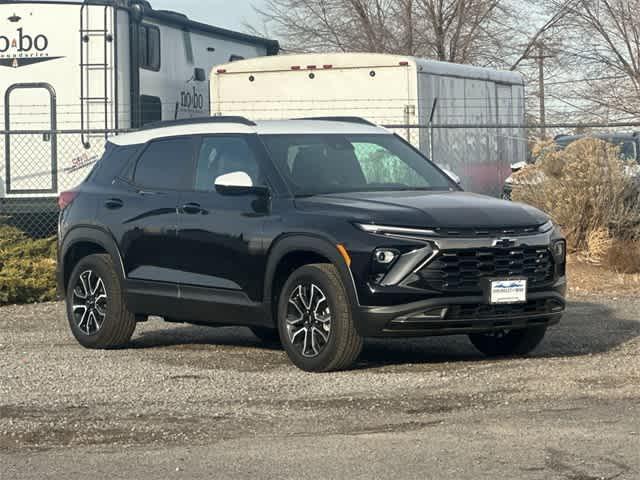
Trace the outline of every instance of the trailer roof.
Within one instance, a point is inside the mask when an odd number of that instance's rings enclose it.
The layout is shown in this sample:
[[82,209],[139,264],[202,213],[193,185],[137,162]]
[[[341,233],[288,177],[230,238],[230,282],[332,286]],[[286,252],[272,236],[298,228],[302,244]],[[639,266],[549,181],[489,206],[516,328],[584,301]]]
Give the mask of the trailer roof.
[[507,84],[524,85],[524,79],[519,73],[461,64],[437,61],[408,56],[373,53],[314,53],[312,54],[294,54],[269,57],[261,57],[239,61],[216,67],[213,73],[254,73],[260,71],[288,71],[307,68],[320,69],[328,67],[333,69],[348,68],[366,68],[399,67],[413,66],[418,72],[427,74],[486,80]]
[[193,135],[220,134],[300,135],[309,134],[387,134],[392,135],[390,131],[382,127],[351,121],[337,121],[318,119],[302,119],[298,120],[276,120],[256,121],[254,125],[232,121],[226,121],[192,123],[147,129],[112,137],[108,140],[115,145],[137,145],[146,143],[154,139]]
[[21,0],[19,1],[2,1],[1,4],[36,4],[59,5],[79,5],[83,4],[94,5],[106,5],[126,9],[130,9],[135,6],[140,6],[142,9],[143,18],[152,19],[159,23],[179,28],[230,39],[245,43],[261,45],[266,48],[269,55],[275,55],[279,52],[280,48],[278,41],[242,33],[206,24],[189,19],[186,15],[178,12],[166,10],[155,10],[147,0],[53,0],[49,1],[41,0]]

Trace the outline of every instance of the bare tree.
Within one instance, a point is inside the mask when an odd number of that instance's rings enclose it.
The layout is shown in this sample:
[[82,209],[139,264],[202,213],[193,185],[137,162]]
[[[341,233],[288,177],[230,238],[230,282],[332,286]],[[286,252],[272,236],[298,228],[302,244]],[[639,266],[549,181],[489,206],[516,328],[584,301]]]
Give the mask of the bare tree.
[[257,10],[272,33],[281,38],[286,49],[290,51],[363,51],[417,55],[447,61],[466,63],[473,62],[486,63],[483,46],[492,41],[500,27],[495,20],[506,12],[503,0],[267,0],[265,7]]
[[571,4],[566,24],[573,38],[568,54],[583,72],[585,80],[574,86],[571,94],[595,106],[601,115],[608,117],[624,115],[636,117],[640,114],[640,6],[640,0],[577,0]]

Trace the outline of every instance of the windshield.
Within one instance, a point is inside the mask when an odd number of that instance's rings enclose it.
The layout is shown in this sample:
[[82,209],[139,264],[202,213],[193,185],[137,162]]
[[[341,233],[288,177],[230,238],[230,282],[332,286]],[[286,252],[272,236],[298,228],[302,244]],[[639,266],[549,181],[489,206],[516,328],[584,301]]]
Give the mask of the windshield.
[[457,189],[452,181],[436,167],[396,136],[387,134],[351,135],[342,135],[302,134],[300,135],[265,135],[261,137],[275,163],[296,196],[365,191],[421,190],[450,190]]
[[[631,161],[638,160],[640,163],[640,159],[637,155],[637,146],[634,140],[630,140],[618,139],[610,137],[594,137],[615,145],[619,147],[619,155],[622,160],[627,161]],[[562,149],[566,148],[572,143],[583,138],[584,137],[568,137],[559,139],[554,142]]]

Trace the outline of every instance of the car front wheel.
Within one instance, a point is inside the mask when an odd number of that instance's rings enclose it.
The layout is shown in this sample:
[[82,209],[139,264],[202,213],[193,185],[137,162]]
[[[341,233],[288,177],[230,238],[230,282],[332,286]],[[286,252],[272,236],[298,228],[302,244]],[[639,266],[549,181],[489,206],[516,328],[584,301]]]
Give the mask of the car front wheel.
[[281,292],[278,305],[278,326],[282,343],[291,361],[303,371],[322,372],[347,369],[356,361],[362,349],[363,341],[355,329],[348,295],[336,268],[330,264],[314,264],[304,266],[293,272],[286,282]]

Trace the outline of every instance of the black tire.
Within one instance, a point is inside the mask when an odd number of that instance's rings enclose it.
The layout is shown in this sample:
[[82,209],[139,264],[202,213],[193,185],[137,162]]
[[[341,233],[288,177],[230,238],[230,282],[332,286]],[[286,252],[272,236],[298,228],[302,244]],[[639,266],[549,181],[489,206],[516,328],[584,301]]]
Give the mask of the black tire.
[[[361,353],[363,340],[356,330],[352,315],[351,305],[345,288],[335,267],[330,264],[312,264],[300,268],[293,272],[283,286],[278,303],[278,327],[282,344],[292,362],[300,369],[311,372],[322,372],[342,370],[351,367]],[[329,319],[329,331],[322,330],[323,336],[318,338],[319,332],[311,330],[311,336],[322,342],[325,333],[327,338],[315,356],[305,356],[303,352],[305,349],[296,343],[296,337],[291,341],[289,328],[294,328],[287,320],[292,295],[299,287],[308,285],[312,293],[308,304],[313,304],[313,286],[324,299],[315,306],[314,314],[321,305],[325,308],[322,315]],[[307,310],[308,321],[312,323],[317,316]]]
[[517,329],[505,332],[481,334],[470,334],[469,338],[474,347],[487,356],[501,356],[526,355],[535,349],[542,341],[545,335],[547,327],[543,326],[538,326],[522,329]]
[[[80,260],[73,270],[67,288],[66,301],[68,319],[73,335],[82,346],[93,349],[110,349],[123,347],[128,343],[132,336],[136,326],[136,317],[127,309],[119,279],[110,256],[103,254],[94,254]],[[97,291],[90,294],[90,299],[84,299],[79,294],[86,290],[93,290],[92,278]],[[98,300],[102,291],[96,278],[102,281],[106,298]],[[87,271],[92,273],[87,281]],[[90,316],[86,313],[93,313],[93,321]],[[81,304],[84,300],[84,310]],[[89,287],[85,288],[88,282]]]
[[267,344],[272,345],[280,345],[280,338],[278,329],[265,327],[248,327],[251,331],[258,339]]

